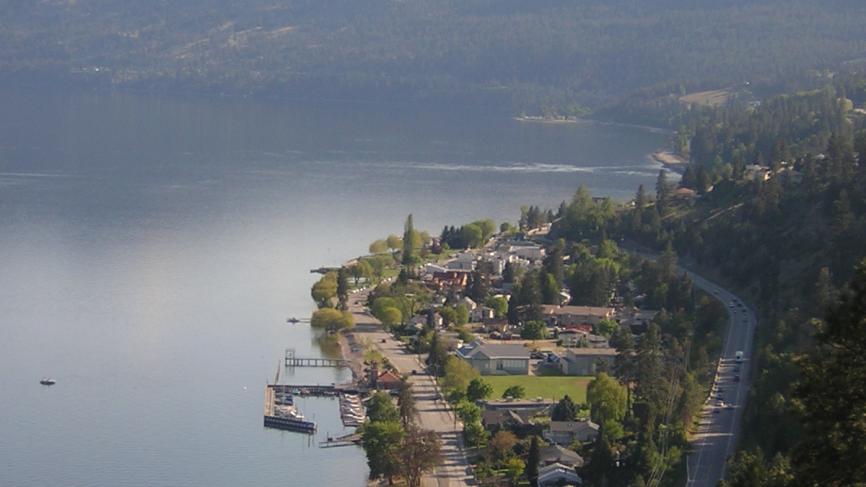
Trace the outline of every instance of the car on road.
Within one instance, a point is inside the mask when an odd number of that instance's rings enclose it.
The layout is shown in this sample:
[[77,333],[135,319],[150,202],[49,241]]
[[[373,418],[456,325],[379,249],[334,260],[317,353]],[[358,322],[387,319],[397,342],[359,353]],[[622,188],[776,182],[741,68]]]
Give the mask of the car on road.
[[725,405],[725,409],[727,409],[731,410],[735,408],[735,405],[730,403],[729,403]]
[[723,394],[719,394],[715,397],[719,400],[722,400],[724,398]]
[[733,381],[736,382],[740,382],[740,376],[738,375],[736,375],[733,377]]

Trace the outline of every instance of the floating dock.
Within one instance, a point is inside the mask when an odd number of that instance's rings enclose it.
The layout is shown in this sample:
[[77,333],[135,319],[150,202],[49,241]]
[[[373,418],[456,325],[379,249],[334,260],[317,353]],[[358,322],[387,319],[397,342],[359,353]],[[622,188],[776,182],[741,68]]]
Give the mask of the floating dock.
[[[287,406],[279,404],[277,396],[286,397],[291,397],[291,392],[292,386],[278,385],[267,385],[265,390],[264,413],[264,426],[267,427],[303,433],[312,434],[316,432],[316,422],[307,421],[298,413],[294,414],[284,414]],[[294,406],[290,404],[292,410],[297,411]]]

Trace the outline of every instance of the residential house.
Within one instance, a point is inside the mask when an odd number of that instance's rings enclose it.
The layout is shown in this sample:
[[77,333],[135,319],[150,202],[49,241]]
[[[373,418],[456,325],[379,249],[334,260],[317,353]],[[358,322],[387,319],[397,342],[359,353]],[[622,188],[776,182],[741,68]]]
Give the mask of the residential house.
[[558,337],[563,347],[570,348],[609,348],[609,344],[608,339],[603,336],[576,330],[567,329],[559,332]]
[[531,410],[497,409],[486,409],[482,411],[482,425],[487,429],[506,429],[516,432],[528,432],[535,427],[530,417],[536,413]]
[[545,466],[550,464],[557,463],[574,468],[579,468],[583,466],[585,462],[583,458],[576,452],[557,444],[552,444],[541,449],[539,453],[540,464]]
[[582,480],[575,469],[559,463],[554,463],[540,468],[538,472],[538,486],[541,487],[575,486],[582,485]]
[[595,375],[599,369],[608,370],[612,369],[617,352],[615,348],[579,348],[575,349],[567,349],[559,362],[561,372],[565,375],[569,375],[588,376]]
[[577,306],[566,306],[542,305],[542,313],[548,321],[549,325],[562,327],[574,324],[588,323],[595,326],[603,320],[614,319],[615,308],[605,307]]
[[457,350],[457,356],[466,361],[483,375],[509,374],[514,375],[527,375],[529,371],[530,350],[522,345],[500,344],[489,344],[478,341],[474,341]]
[[519,258],[531,261],[538,261],[544,259],[545,253],[544,248],[536,244],[528,243],[530,244],[513,244],[509,246],[507,251],[509,255],[515,256]]
[[470,253],[459,253],[451,260],[446,263],[447,269],[452,270],[471,271],[475,269],[477,260],[477,255]]
[[547,429],[543,433],[543,437],[548,441],[554,444],[563,445],[570,445],[576,442],[584,443],[595,439],[599,431],[599,425],[596,424],[589,420],[582,420],[578,421],[551,421]]
[[465,271],[459,271],[452,270],[444,272],[438,272],[434,273],[431,281],[433,285],[441,289],[446,289],[450,288],[463,290],[468,285],[469,277],[469,273]]
[[639,334],[644,333],[659,311],[657,310],[633,308],[624,318],[620,323],[629,327],[632,333]]
[[494,320],[495,316],[495,311],[491,308],[484,306],[479,306],[472,310],[471,309],[470,318],[471,322],[478,323],[486,323]]

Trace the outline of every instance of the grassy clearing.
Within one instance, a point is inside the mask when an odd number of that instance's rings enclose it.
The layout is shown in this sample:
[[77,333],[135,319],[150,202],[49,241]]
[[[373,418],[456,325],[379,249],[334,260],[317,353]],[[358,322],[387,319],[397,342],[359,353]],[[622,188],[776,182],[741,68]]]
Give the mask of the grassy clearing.
[[593,377],[559,376],[486,376],[482,378],[493,387],[492,398],[500,398],[503,392],[509,387],[515,385],[522,385],[526,391],[526,398],[533,398],[540,397],[553,400],[559,400],[567,394],[576,402],[581,403],[586,402],[586,387]]

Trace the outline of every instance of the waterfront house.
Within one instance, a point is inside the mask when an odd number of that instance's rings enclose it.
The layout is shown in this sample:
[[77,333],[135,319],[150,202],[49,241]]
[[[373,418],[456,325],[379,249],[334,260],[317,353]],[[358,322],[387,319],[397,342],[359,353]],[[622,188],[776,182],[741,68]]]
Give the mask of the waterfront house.
[[543,438],[554,444],[563,445],[570,445],[577,441],[582,443],[594,440],[598,434],[599,430],[599,425],[589,420],[581,420],[579,421],[551,421],[548,427],[543,433]]
[[530,350],[523,345],[501,344],[489,344],[477,341],[462,346],[457,352],[457,356],[466,361],[483,375],[527,375],[529,371]]
[[559,362],[561,372],[565,375],[589,376],[594,375],[600,370],[610,370],[612,369],[617,352],[615,348],[578,348],[566,350]]

